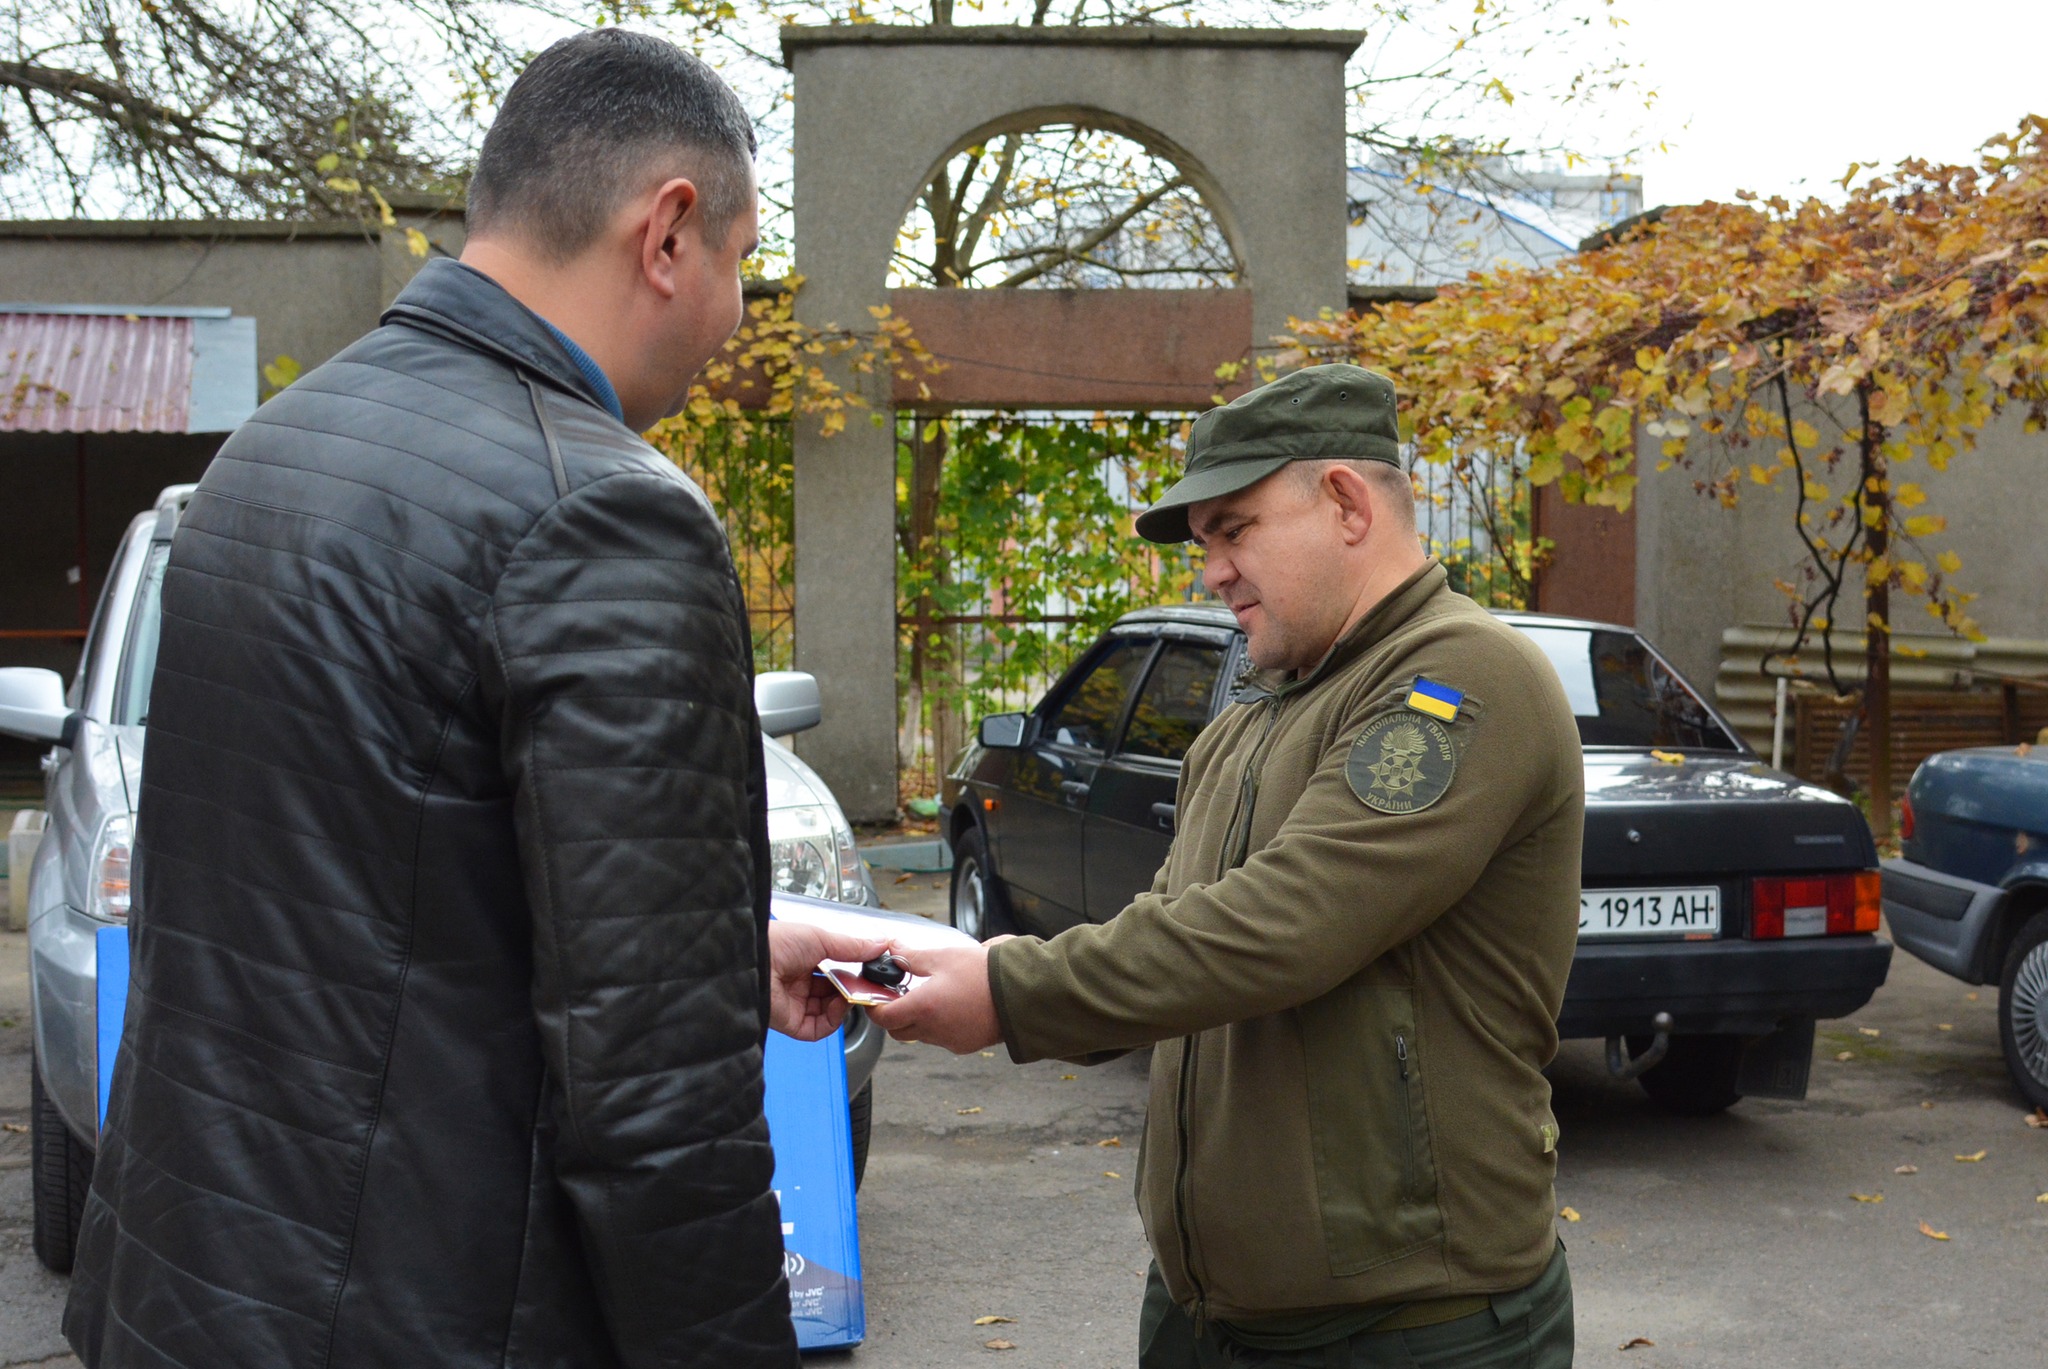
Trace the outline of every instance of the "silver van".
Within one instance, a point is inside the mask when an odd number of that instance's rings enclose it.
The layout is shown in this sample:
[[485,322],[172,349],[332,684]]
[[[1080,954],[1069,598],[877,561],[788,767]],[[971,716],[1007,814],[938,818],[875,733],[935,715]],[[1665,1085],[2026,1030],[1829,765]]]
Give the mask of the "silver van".
[[[31,995],[33,1244],[38,1260],[57,1273],[69,1272],[93,1162],[97,1130],[97,930],[126,922],[132,908],[131,855],[150,689],[157,652],[161,586],[173,532],[194,486],[165,488],[151,511],[135,518],[125,534],[94,613],[76,676],[67,691],[56,672],[30,668],[0,668],[0,734],[53,744],[43,761],[48,821],[27,874]],[[758,676],[755,690],[764,736],[774,883],[781,891],[865,906],[887,920],[840,806],[823,781],[778,739],[820,722],[817,682],[798,672],[770,672]],[[886,1038],[857,1010],[847,1022],[845,1049],[856,1177],[864,1171],[872,1114],[871,1074]]]

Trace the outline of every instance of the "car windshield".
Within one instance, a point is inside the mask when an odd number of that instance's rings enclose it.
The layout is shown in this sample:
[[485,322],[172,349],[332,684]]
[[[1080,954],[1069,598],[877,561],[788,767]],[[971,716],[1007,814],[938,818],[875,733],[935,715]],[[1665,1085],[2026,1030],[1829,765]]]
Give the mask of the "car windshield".
[[1585,747],[1722,751],[1742,750],[1693,690],[1634,633],[1593,628],[1516,624],[1544,653],[1559,675]]
[[113,710],[115,724],[140,726],[147,722],[151,686],[157,657],[161,622],[161,592],[169,550],[168,543],[152,543],[137,589],[122,659]]

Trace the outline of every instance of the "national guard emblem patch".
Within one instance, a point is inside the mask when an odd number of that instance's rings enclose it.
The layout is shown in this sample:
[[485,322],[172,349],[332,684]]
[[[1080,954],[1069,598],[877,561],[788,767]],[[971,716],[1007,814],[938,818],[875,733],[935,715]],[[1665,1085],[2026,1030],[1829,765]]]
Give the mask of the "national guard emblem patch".
[[1436,719],[1404,708],[1375,716],[1366,723],[1354,743],[1346,764],[1346,778],[1357,797],[1371,809],[1390,814],[1405,814],[1424,810],[1439,800],[1452,784],[1456,765],[1456,749],[1448,729]]

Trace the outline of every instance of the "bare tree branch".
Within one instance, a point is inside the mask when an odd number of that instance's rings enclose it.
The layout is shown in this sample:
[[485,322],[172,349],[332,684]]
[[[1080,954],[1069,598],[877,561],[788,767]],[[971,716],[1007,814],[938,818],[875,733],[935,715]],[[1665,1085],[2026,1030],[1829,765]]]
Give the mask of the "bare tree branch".
[[999,288],[1015,288],[1041,276],[1062,261],[1078,261],[1112,237],[1140,213],[1167,195],[1183,187],[1186,182],[1176,177],[1163,185],[1134,200],[1122,210],[1072,243],[1049,249],[1041,262],[1012,274],[999,282]]

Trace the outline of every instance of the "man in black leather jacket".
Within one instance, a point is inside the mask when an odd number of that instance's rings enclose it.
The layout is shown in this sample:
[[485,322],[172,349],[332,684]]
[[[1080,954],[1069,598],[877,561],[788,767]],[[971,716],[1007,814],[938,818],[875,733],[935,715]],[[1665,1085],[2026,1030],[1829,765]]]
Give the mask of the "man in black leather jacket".
[[668,413],[741,316],[738,264],[756,242],[751,123],[710,69],[662,41],[607,28],[550,47],[516,83],[482,148],[463,260],[428,263],[371,333],[264,405],[210,465],[171,549],[142,795],[131,1001],[64,1327],[86,1366],[793,1366],[796,1362],[761,1085],[765,1027],[818,1036],[837,1019],[807,985],[820,955],[867,957],[881,947],[779,926],[771,965],[762,744],[751,696],[751,634],[720,524],[700,492],[634,434]]

